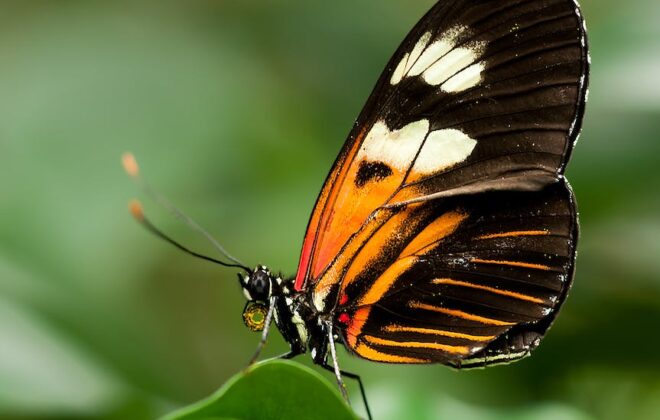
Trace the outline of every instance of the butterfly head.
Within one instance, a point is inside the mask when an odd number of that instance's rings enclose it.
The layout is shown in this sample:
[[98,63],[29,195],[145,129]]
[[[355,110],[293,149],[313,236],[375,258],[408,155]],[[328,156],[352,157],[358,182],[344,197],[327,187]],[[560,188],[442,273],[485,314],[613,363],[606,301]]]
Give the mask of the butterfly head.
[[243,314],[243,318],[245,323],[248,328],[254,331],[259,331],[263,330],[269,301],[273,293],[274,288],[279,278],[273,275],[266,266],[258,266],[245,274],[238,274],[239,282],[244,294],[248,301]]
[[239,280],[245,296],[250,302],[257,302],[266,304],[269,300],[272,294],[275,277],[265,266],[257,266],[255,269],[243,275],[238,273]]

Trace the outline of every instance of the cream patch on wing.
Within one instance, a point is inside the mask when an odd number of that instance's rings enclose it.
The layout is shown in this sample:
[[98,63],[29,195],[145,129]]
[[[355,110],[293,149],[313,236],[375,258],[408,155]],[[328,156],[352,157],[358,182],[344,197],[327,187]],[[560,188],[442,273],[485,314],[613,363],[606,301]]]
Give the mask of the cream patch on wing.
[[357,157],[357,161],[380,162],[399,172],[406,172],[414,160],[411,176],[415,178],[436,173],[461,162],[468,158],[478,142],[459,130],[455,129],[445,129],[429,132],[429,120],[424,119],[409,124],[398,130],[391,131],[383,120],[375,124],[365,138]]
[[[473,66],[483,52],[483,43],[478,43],[471,47],[467,47],[455,48],[433,64],[422,75],[424,79],[428,84],[436,86],[442,84],[441,89],[446,92],[457,92],[477,85],[482,79],[481,73],[485,67],[485,63],[480,62]],[[456,77],[458,82],[452,80]]]
[[431,32],[426,32],[420,39],[413,49],[407,62],[405,70],[405,74],[409,75],[412,67],[418,62],[425,50],[428,51],[426,48],[428,44],[431,39]]
[[468,158],[478,142],[461,131],[456,129],[444,129],[431,132],[428,137],[416,160],[412,169],[412,175],[415,176],[431,174],[435,173],[461,162]]
[[391,78],[390,83],[394,85],[398,84],[405,76],[409,75],[411,68],[418,60],[431,38],[431,32],[426,32],[420,39],[410,53],[406,53],[396,68]]
[[482,73],[485,68],[485,63],[480,61],[479,63],[473,64],[449,78],[442,84],[441,89],[446,92],[454,93],[466,90],[479,84],[482,79]]
[[477,62],[482,56],[486,45],[485,41],[473,41],[456,48],[459,36],[469,29],[463,26],[456,26],[446,31],[434,42],[430,43],[432,35],[427,31],[419,40],[410,53],[406,53],[397,66],[390,80],[391,85],[399,84],[406,77],[422,76],[423,80],[430,85],[435,86],[441,85],[441,90],[448,93],[456,93],[478,85],[482,79],[482,73],[485,68],[485,61]]
[[451,51],[454,46],[453,40],[442,39],[435,42],[427,48],[415,63],[411,66],[410,71],[406,74],[411,77],[419,75],[427,69],[434,63]]
[[391,131],[384,121],[378,121],[372,128],[366,137],[357,156],[357,161],[382,162],[394,169],[405,172],[415,157],[425,139],[428,134],[430,125],[428,120],[424,119],[409,124],[398,130]]
[[405,69],[408,61],[409,55],[407,52],[405,55],[399,63],[392,75],[390,82],[393,86],[399,83],[403,78],[405,74]]

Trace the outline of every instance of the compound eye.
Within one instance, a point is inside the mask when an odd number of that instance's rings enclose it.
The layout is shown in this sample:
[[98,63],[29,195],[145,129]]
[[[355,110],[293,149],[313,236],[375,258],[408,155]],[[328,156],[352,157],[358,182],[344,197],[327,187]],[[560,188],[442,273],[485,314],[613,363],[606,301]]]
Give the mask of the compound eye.
[[243,319],[245,324],[250,330],[255,332],[262,331],[265,325],[265,321],[268,309],[265,305],[258,303],[251,302],[247,304],[247,305],[243,313]]
[[250,280],[250,288],[252,293],[255,300],[259,300],[268,299],[269,285],[270,280],[268,275],[262,271],[256,271]]
[[265,279],[261,276],[260,276],[256,278],[255,277],[253,285],[255,290],[259,295],[264,294],[267,292],[267,287],[268,285],[266,279]]

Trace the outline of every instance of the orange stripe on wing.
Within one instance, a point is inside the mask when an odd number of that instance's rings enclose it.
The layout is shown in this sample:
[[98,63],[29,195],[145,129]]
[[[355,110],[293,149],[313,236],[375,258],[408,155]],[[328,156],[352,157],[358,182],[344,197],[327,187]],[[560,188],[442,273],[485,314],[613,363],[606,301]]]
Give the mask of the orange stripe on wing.
[[479,322],[487,325],[504,326],[512,326],[516,324],[515,322],[508,322],[479,316],[461,311],[424,304],[420,302],[412,301],[408,306],[415,309],[422,309],[445,314],[468,320]]
[[453,233],[458,227],[469,215],[456,211],[445,213],[436,219],[417,235],[400,254],[399,258],[419,253],[431,245],[441,240],[445,237]]
[[438,350],[453,354],[464,355],[470,354],[471,348],[467,346],[455,346],[429,342],[421,342],[407,341],[403,342],[388,340],[373,336],[364,336],[364,339],[368,341],[371,344],[394,347],[405,348],[421,348]]
[[360,299],[358,303],[358,306],[374,304],[380,300],[400,277],[402,273],[403,273],[411,267],[418,261],[417,257],[412,256],[398,260],[386,269],[386,271],[377,278],[369,289]]
[[361,333],[362,329],[368,318],[371,310],[371,306],[367,306],[358,309],[351,317],[351,321],[346,329],[346,334],[348,343],[351,348],[356,348],[357,336]]
[[498,336],[482,336],[460,333],[450,331],[415,327],[408,327],[396,325],[389,325],[382,330],[386,332],[408,332],[415,333],[436,335],[453,338],[465,339],[475,341],[486,342],[494,340]]
[[431,360],[395,355],[381,352],[372,348],[368,344],[361,343],[353,350],[360,356],[366,359],[374,361],[390,363],[403,363],[420,364],[431,363]]
[[510,237],[527,236],[541,236],[550,235],[550,231],[546,230],[531,230],[527,231],[516,231],[504,232],[500,233],[488,234],[477,237],[477,239],[481,240],[485,239],[502,238]]
[[339,284],[347,268],[351,262],[353,257],[358,251],[369,239],[374,232],[385,222],[390,218],[393,212],[388,210],[382,210],[375,213],[373,217],[369,222],[362,226],[348,242],[336,258],[320,278],[314,286],[313,298],[313,302],[319,312],[325,310],[325,300],[333,287]]
[[492,293],[510,297],[535,303],[542,304],[546,302],[542,299],[527,295],[519,293],[487,286],[470,283],[468,282],[455,280],[447,278],[440,278],[432,280],[432,284],[458,286],[470,288],[487,291]]
[[532,263],[520,262],[516,261],[496,260],[489,260],[476,258],[472,258],[470,262],[483,264],[502,265],[520,267],[526,268],[537,269],[546,271],[550,271],[552,267],[545,265]]
[[421,229],[421,225],[430,212],[422,208],[420,212],[420,206],[411,206],[394,214],[379,227],[370,237],[363,248],[358,250],[347,271],[342,280],[341,290],[343,291],[357,279],[372,262],[382,256],[383,252],[401,237],[405,238],[411,236],[419,229]]

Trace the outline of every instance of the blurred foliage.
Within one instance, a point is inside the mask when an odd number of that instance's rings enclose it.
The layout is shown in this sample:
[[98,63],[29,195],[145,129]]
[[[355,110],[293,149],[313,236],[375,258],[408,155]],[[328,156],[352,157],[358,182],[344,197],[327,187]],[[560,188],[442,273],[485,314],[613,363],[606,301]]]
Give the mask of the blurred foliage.
[[327,381],[313,370],[288,360],[279,360],[260,364],[235,376],[211,397],[166,416],[163,420],[185,420],[227,418],[251,420],[272,419],[343,420],[353,420],[357,419],[340,394],[337,387]]
[[[386,61],[409,29],[432,4],[433,0],[324,2],[297,0],[154,2],[96,2],[73,0],[56,2],[2,1],[0,17],[0,362],[0,418],[153,418],[209,395],[245,365],[259,337],[242,327],[241,313],[244,303],[234,272],[192,259],[143,232],[124,210],[135,189],[120,170],[118,158],[125,149],[136,153],[149,180],[249,264],[264,263],[289,275],[294,272],[307,219],[323,179]],[[362,374],[375,418],[570,419],[656,419],[660,412],[660,360],[656,357],[660,316],[660,144],[659,21],[660,3],[656,0],[582,0],[589,27],[593,62],[591,93],[583,134],[567,170],[581,208],[582,233],[574,288],[555,326],[533,357],[509,366],[461,373],[438,366],[388,366],[361,361],[339,351],[343,368]],[[212,253],[203,239],[148,202],[145,209],[159,226],[193,248]],[[276,333],[265,353],[276,356],[285,348]],[[354,384],[348,384],[355,401],[360,395]]]

